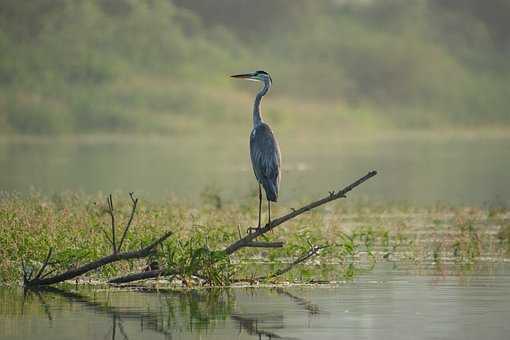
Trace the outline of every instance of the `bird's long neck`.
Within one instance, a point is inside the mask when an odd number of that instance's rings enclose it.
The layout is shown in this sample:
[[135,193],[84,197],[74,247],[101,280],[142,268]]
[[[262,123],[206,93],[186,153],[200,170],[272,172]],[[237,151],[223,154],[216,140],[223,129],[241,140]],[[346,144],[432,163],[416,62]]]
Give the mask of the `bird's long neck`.
[[271,82],[269,80],[264,82],[264,86],[261,89],[257,94],[255,99],[253,113],[253,126],[255,127],[263,123],[263,121],[260,109],[262,97],[267,94],[271,86]]

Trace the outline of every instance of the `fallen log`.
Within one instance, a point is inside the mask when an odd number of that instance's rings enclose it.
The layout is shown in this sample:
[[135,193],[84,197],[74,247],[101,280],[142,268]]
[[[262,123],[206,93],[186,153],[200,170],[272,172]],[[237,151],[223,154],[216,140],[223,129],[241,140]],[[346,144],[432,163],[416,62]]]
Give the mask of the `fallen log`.
[[134,251],[120,252],[122,246],[128,231],[131,226],[137,207],[138,199],[133,197],[133,193],[129,193],[132,203],[132,207],[130,217],[124,228],[120,242],[121,243],[117,243],[115,237],[115,220],[112,197],[111,195],[108,196],[107,201],[108,212],[111,217],[111,224],[112,234],[111,238],[106,235],[107,240],[112,244],[112,254],[103,257],[83,265],[52,276],[48,276],[54,272],[54,270],[44,273],[50,261],[53,250],[53,248],[50,248],[43,264],[34,276],[34,270],[28,271],[23,260],[22,264],[24,287],[30,287],[50,285],[72,279],[108,264],[123,260],[127,260],[141,258],[154,254],[156,247],[172,235],[173,231],[168,231],[160,237],[141,249]]

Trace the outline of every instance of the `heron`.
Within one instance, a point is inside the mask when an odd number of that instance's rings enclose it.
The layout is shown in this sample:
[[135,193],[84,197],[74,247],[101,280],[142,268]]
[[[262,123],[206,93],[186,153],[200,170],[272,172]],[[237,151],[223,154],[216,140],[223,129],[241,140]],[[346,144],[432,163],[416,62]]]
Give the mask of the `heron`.
[[278,142],[270,126],[263,120],[260,109],[262,97],[267,94],[271,87],[272,83],[271,76],[265,71],[260,70],[250,73],[234,75],[230,77],[260,82],[263,84],[255,98],[253,110],[253,128],[250,135],[250,155],[253,171],[259,185],[259,199],[258,228],[261,228],[262,192],[262,186],[265,192],[268,206],[268,226],[271,222],[271,202],[277,202],[281,177],[281,156]]

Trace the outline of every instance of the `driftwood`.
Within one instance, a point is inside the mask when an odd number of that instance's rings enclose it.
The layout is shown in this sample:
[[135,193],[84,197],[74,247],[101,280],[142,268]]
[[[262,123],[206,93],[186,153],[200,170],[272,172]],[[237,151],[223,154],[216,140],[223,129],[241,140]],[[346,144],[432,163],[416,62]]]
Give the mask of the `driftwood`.
[[130,217],[124,228],[120,242],[116,243],[115,232],[115,218],[113,206],[112,196],[108,195],[107,202],[108,212],[111,217],[112,234],[111,239],[106,233],[106,237],[112,246],[112,254],[88,263],[76,268],[71,269],[59,274],[52,276],[48,276],[54,272],[52,271],[44,273],[50,261],[53,250],[54,249],[50,248],[43,264],[37,272],[37,274],[33,275],[34,271],[28,271],[24,261],[22,261],[23,278],[25,287],[31,287],[49,285],[69,280],[84,274],[90,271],[101,267],[108,264],[123,260],[142,258],[146,257],[154,253],[156,247],[168,238],[172,233],[170,230],[148,245],[138,250],[134,251],[120,252],[127,233],[132,223],[137,207],[138,199],[133,197],[133,193],[129,193],[132,201],[132,205]]
[[[259,242],[254,240],[267,233],[278,226],[302,214],[320,206],[340,198],[346,198],[346,194],[369,179],[377,175],[377,171],[370,171],[369,173],[347,186],[336,192],[332,191],[325,197],[310,203],[298,209],[294,209],[289,213],[281,217],[275,219],[261,228],[249,228],[247,235],[232,243],[223,250],[226,255],[230,255],[243,248],[248,247],[264,247],[273,248],[283,246],[283,242]],[[175,275],[175,271],[170,268],[132,274],[112,279],[108,283],[127,283],[139,280],[154,278],[166,275]],[[284,274],[296,265],[305,261],[319,252],[319,250],[326,246],[312,246],[310,250],[291,263],[285,268],[272,274],[272,277]]]

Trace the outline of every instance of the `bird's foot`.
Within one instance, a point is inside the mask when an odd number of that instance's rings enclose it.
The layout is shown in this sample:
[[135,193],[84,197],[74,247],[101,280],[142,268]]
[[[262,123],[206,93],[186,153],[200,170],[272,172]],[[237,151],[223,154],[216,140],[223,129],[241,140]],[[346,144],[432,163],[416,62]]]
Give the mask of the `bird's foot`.
[[251,234],[259,230],[260,230],[261,227],[260,226],[258,227],[248,227],[247,230],[247,234]]

